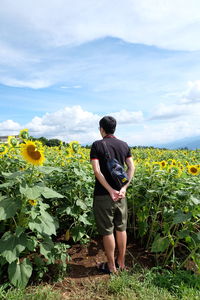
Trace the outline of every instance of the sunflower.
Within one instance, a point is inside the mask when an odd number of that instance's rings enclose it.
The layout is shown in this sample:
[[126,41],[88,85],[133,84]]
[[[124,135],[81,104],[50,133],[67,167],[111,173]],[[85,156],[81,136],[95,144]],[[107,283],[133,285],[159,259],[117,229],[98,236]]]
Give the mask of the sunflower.
[[200,169],[195,165],[190,165],[186,168],[188,169],[188,173],[192,174],[193,175],[199,175],[200,173]]
[[29,137],[28,129],[24,129],[20,130],[20,132],[19,137],[23,140],[27,140]]
[[165,168],[167,164],[166,161],[165,162],[164,160],[160,162],[160,166],[163,168]]
[[35,200],[29,199],[28,201],[30,205],[35,206],[37,205],[37,200]]
[[18,140],[13,136],[8,136],[8,144],[10,147],[14,147],[18,145]]
[[69,143],[69,147],[76,153],[77,153],[81,145],[80,145],[78,141],[72,141]]
[[172,159],[171,165],[176,166],[177,164],[176,160]]
[[180,163],[179,162],[178,166],[183,172],[184,169],[184,165]]
[[159,166],[160,168],[160,162],[155,161],[153,162],[152,163],[153,168],[155,165],[156,167]]
[[0,145],[0,156],[1,156],[5,155],[8,151],[8,147],[4,145]]
[[25,144],[21,144],[21,154],[26,161],[34,165],[42,165],[44,161],[45,157],[44,159],[43,149],[42,147],[40,148],[37,147],[36,143],[35,143],[31,141],[26,141],[26,143]]

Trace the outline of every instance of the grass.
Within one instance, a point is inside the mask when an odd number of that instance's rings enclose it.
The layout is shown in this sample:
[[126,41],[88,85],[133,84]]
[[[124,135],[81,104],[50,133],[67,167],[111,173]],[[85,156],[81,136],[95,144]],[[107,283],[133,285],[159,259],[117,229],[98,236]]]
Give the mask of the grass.
[[47,285],[43,286],[42,285],[35,287],[31,287],[24,289],[13,289],[15,288],[6,289],[9,287],[5,286],[0,287],[0,299],[3,300],[48,300],[59,300],[63,299],[61,293],[60,293],[53,289],[53,286]]
[[114,275],[107,279],[92,279],[94,280],[86,279],[78,282],[72,280],[63,282],[59,284],[60,288],[50,285],[33,287],[29,287],[24,290],[8,289],[8,286],[2,286],[0,289],[0,299],[13,300],[60,300],[64,299],[69,300],[145,300],[180,300],[200,300],[200,276],[187,271],[179,271],[173,272],[165,269],[157,268],[153,268],[150,270],[145,270],[135,266],[133,270],[121,272],[119,275]]

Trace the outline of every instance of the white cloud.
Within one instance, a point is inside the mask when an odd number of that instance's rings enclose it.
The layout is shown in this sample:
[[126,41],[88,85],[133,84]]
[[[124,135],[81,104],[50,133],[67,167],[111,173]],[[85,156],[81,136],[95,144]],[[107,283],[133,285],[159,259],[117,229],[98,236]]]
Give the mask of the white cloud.
[[[29,123],[22,125],[14,122],[10,120],[0,123],[1,135],[10,135],[10,132],[14,129],[16,135],[18,130],[23,128],[27,128],[30,130],[30,134],[37,137],[44,136],[48,138],[58,138],[65,141],[77,140],[84,144],[91,143],[96,139],[100,139],[99,129],[98,131],[99,120],[103,117],[84,110],[79,106],[74,106],[70,107],[66,107],[53,113],[47,113],[41,117],[34,117]],[[120,124],[132,124],[137,123],[142,121],[142,112],[131,112],[124,110],[119,112],[111,113],[109,114],[117,118],[118,124],[120,127]]]
[[0,64],[4,66],[4,65],[9,66],[15,66],[19,64],[23,65],[27,63],[34,63],[39,62],[39,59],[35,56],[31,55],[30,52],[26,52],[25,50],[19,49],[10,45],[2,41],[0,41]]
[[172,119],[184,116],[184,115],[188,115],[189,111],[192,112],[193,112],[194,108],[191,106],[189,109],[188,105],[184,104],[169,104],[169,105],[162,103],[160,103],[154,108],[152,116],[148,119],[151,120],[157,120]]
[[21,129],[21,125],[19,123],[15,122],[12,120],[7,120],[5,121],[0,123],[0,136],[16,135],[18,134],[20,129]]
[[[20,129],[25,128],[29,128],[30,134],[36,137],[44,136],[48,138],[56,138],[68,142],[73,140],[77,140],[82,144],[91,144],[93,141],[101,138],[98,128],[99,120],[103,117],[101,115],[86,111],[80,106],[74,106],[70,107],[66,107],[53,113],[47,113],[40,117],[34,117],[28,124],[20,124],[10,120],[0,123],[0,136],[5,135],[18,134]],[[119,112],[110,113],[108,114],[116,117],[118,124],[116,134],[117,137],[127,141],[129,145],[150,145],[170,142],[176,140],[186,137],[200,135],[199,113],[200,109],[200,106],[196,107],[192,109],[193,105],[185,106],[189,107],[188,114],[184,114],[184,118],[176,118],[173,122],[164,117],[162,122],[144,120],[142,112],[134,112],[123,110]],[[169,114],[169,109],[163,105],[160,107],[160,113],[165,114]],[[171,111],[173,111],[173,107],[171,107]]]
[[198,122],[199,118],[192,119],[191,121],[189,117],[185,120],[179,120],[175,122],[171,122],[168,120],[165,122],[159,123],[144,123],[143,128],[132,127],[132,130],[126,130],[126,132],[120,133],[121,138],[126,141],[128,141],[129,145],[133,146],[140,145],[140,146],[164,144],[185,138],[190,137],[195,137],[195,136],[199,138],[200,134],[200,125]]
[[2,84],[13,87],[28,87],[34,89],[45,88],[50,86],[51,84],[52,83],[48,80],[42,79],[22,80],[19,80],[17,79],[0,76],[0,80]]
[[[92,0],[54,0],[50,1],[46,0],[41,1],[37,0],[33,1],[19,0],[15,2],[11,0],[1,0],[1,16],[10,35],[15,32],[22,34],[27,40],[30,33],[34,42],[37,35],[39,43],[43,42],[43,46],[51,45],[55,46],[72,45],[81,43],[108,36],[118,37],[128,42],[135,43],[141,43],[174,49],[180,49],[195,50],[200,49],[199,31],[200,27],[199,16],[199,12],[200,4],[198,0],[168,0],[164,1],[156,0],[109,0],[94,1]],[[14,23],[18,25],[13,27]],[[21,36],[17,38],[20,40]]]
[[[16,1],[8,0],[1,0],[0,19],[0,63],[2,68],[0,74],[0,84],[17,87],[44,88],[59,83],[62,87],[80,89],[79,81],[70,81],[71,77],[76,76],[80,73],[87,72],[91,62],[89,58],[84,66],[85,60],[69,63],[73,60],[73,56],[66,51],[75,46],[101,38],[108,37],[115,37],[130,43],[138,43],[170,49],[191,50],[200,50],[200,41],[199,37],[200,27],[199,16],[200,4],[199,0],[168,0],[164,1],[156,0],[103,0],[99,1],[87,0],[52,0],[34,1],[20,0]],[[106,89],[106,85],[102,82],[99,87]],[[98,86],[93,89],[98,92]],[[110,79],[108,85],[110,86]]]
[[196,80],[194,81],[189,81],[187,85],[188,85],[188,87],[186,91],[181,93],[177,93],[177,97],[181,97],[180,99],[175,102],[177,103],[160,103],[156,105],[153,109],[149,118],[149,120],[159,120],[172,119],[177,120],[184,117],[184,119],[187,118],[193,119],[197,117],[198,118],[200,118],[200,80]]
[[[95,139],[100,138],[98,127],[99,121],[102,116],[83,110],[80,106],[75,106],[71,107],[66,107],[60,110],[53,113],[47,113],[42,117],[36,117],[29,123],[25,126],[31,129],[29,130],[34,133],[38,136],[49,136],[52,138],[59,137],[63,140],[78,140],[82,143],[91,143]],[[130,112],[123,110],[119,112],[111,113],[109,114],[117,118],[118,124],[125,124],[136,123],[141,122],[142,118],[142,112]]]
[[188,89],[184,95],[183,102],[186,103],[195,103],[200,102],[200,80],[195,80],[197,81],[192,81],[188,82]]
[[62,86],[59,88],[64,89],[79,89],[82,87],[80,85],[76,85],[74,86]]
[[126,109],[122,109],[121,111],[114,113],[110,114],[117,120],[118,124],[128,124],[139,123],[143,121],[144,119],[142,111],[135,112],[124,110]]
[[124,138],[128,140],[131,145],[149,145],[165,143],[170,142],[184,138],[189,137],[196,136],[200,136],[200,103],[199,99],[200,93],[200,81],[196,80],[188,83],[188,89],[184,92],[177,94],[178,98],[182,94],[182,98],[174,103],[160,103],[155,106],[154,107],[150,113],[149,111],[150,117],[146,118],[142,124],[144,129],[133,128],[133,131],[129,130],[125,133]]
[[35,136],[46,136],[49,138],[55,138],[59,137],[63,140],[67,141],[72,140],[76,138],[78,140],[82,143],[86,143],[88,138],[88,133],[93,137],[93,128],[95,128],[95,132],[97,132],[97,128],[98,124],[99,116],[94,114],[90,112],[85,111],[79,106],[75,106],[71,107],[66,107],[60,110],[53,113],[47,113],[42,117],[37,117],[33,118],[31,122],[26,125]]

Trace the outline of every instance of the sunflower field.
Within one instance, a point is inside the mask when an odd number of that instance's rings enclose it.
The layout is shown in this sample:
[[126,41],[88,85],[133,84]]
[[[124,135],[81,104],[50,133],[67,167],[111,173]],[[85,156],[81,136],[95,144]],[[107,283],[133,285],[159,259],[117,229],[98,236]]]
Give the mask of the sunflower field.
[[[0,145],[0,274],[1,282],[9,281],[13,285],[17,287],[25,287],[28,283],[42,280],[48,278],[49,274],[58,276],[66,271],[68,258],[68,249],[72,243],[85,243],[97,234],[92,212],[92,206],[94,178],[89,158],[90,150],[82,147],[78,142],[74,141],[65,146],[61,143],[59,147],[44,147],[40,141],[30,141],[28,130],[24,129],[20,133],[20,141],[11,135],[6,143]],[[178,150],[163,150],[151,148],[137,148],[131,150],[136,168],[135,175],[127,191],[128,211],[128,234],[130,239],[134,239],[154,255],[157,264],[174,268],[186,268],[189,263],[196,271],[200,272],[200,151]]]

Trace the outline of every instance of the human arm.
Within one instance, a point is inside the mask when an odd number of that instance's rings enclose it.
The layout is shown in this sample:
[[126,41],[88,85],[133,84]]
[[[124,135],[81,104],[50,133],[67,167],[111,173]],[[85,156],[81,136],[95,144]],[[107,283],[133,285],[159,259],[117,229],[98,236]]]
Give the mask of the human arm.
[[112,188],[106,180],[100,169],[99,160],[97,159],[92,159],[91,161],[94,174],[95,175],[97,179],[101,184],[109,193],[113,201],[117,201],[119,197],[119,191],[116,190]]
[[126,185],[123,186],[120,190],[119,194],[119,198],[124,198],[126,194],[127,187],[128,187],[133,177],[135,170],[134,162],[133,161],[132,157],[127,157],[125,162],[127,166],[127,171],[128,179],[129,179]]

